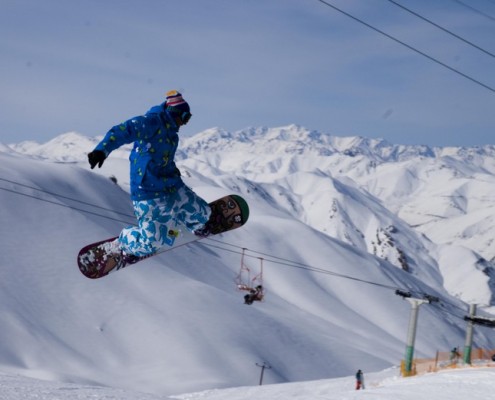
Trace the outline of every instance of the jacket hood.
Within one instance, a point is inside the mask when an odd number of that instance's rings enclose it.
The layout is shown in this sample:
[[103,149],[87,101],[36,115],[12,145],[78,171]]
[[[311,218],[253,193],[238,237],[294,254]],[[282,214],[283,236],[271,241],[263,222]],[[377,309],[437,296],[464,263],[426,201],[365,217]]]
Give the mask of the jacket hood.
[[162,118],[163,118],[171,125],[173,129],[178,130],[179,126],[176,124],[175,120],[171,115],[166,109],[166,104],[165,102],[161,104],[151,107],[149,111],[147,111],[146,115],[153,114],[161,114]]
[[156,114],[165,113],[165,102],[161,104],[151,107],[150,110],[147,111],[146,114]]

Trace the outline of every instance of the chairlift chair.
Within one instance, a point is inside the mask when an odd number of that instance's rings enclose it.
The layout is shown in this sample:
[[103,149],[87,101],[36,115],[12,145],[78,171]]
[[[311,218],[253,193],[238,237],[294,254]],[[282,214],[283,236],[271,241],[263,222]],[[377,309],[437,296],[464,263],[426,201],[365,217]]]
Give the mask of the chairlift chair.
[[263,274],[263,258],[259,258],[260,262],[259,269],[253,272],[254,276],[252,277],[252,272],[250,268],[246,265],[245,260],[245,247],[242,250],[240,270],[235,280],[237,290],[242,291],[246,291],[252,293],[259,291],[259,293],[256,300],[262,301],[264,297]]

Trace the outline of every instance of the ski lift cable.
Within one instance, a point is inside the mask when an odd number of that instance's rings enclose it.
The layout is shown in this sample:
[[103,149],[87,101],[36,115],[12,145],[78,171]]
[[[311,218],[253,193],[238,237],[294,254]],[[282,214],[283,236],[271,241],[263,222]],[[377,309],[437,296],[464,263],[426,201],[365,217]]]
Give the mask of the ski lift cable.
[[[455,305],[451,303],[446,302],[443,300],[441,300],[440,304],[436,303],[429,303],[432,304],[434,307],[441,308],[438,310],[446,313],[458,319],[463,320],[464,320],[465,312],[466,311],[461,309]],[[464,314],[461,316],[456,313],[452,311],[447,309],[442,303],[445,303],[450,305],[462,311]]]
[[[380,287],[393,290],[400,289],[398,287],[375,282],[339,273],[327,269],[315,267],[310,265],[297,262],[270,255],[269,254],[259,253],[264,255],[269,258],[264,258],[265,261],[275,264],[289,267],[294,268],[301,269],[347,279]],[[208,243],[208,246],[233,253],[242,254],[241,252],[216,245]],[[246,254],[245,253],[245,257],[260,258],[257,256]],[[214,241],[225,244],[213,239],[207,238],[208,241]],[[246,250],[258,253],[248,249]]]
[[[495,18],[489,14],[478,9],[459,0],[451,0],[453,1],[480,15],[481,15],[493,21],[495,21]],[[490,0],[489,0],[487,1],[494,2]]]
[[[444,311],[444,312],[449,314],[456,318],[463,320],[466,320],[466,314],[465,310],[457,305],[443,299],[439,299],[441,300],[437,303],[431,303],[431,304],[437,307],[439,307],[443,308],[439,311]],[[448,305],[457,310],[462,314],[459,314],[450,310],[445,307],[445,305]]]
[[[326,269],[312,266],[270,254],[245,248],[211,238],[207,237],[206,240],[210,242],[216,242],[225,246],[229,246],[238,249],[243,249],[245,257],[255,258],[276,264],[293,268],[297,268],[351,280],[393,290],[405,290],[414,293],[418,293],[423,297],[426,293],[384,284],[362,279],[339,273]],[[23,193],[19,191],[0,187],[0,190],[58,206],[93,215],[99,217],[127,224],[133,223],[121,219],[115,218],[61,203],[51,200],[41,198],[31,194]],[[90,206],[130,217],[130,215],[120,213],[108,208],[106,208],[59,194],[49,192],[0,177],[0,181],[3,181],[31,189],[58,197],[63,198],[84,204]],[[243,254],[241,252],[209,243],[204,244],[226,252],[230,252],[236,254]],[[460,307],[442,299],[442,302],[463,311]],[[167,249],[157,252],[160,254],[177,248],[177,246],[172,249]],[[448,312],[457,317],[462,318],[445,309],[444,312]],[[257,255],[246,254],[246,250]],[[187,246],[189,244],[185,244],[179,247]]]
[[42,189],[4,178],[0,177],[0,181],[3,181],[15,185],[25,188],[37,191],[43,193],[48,194],[55,197],[64,199],[72,201],[77,203],[86,205],[95,208],[107,211],[127,217],[133,218],[134,216],[128,213],[116,211],[110,208],[105,207],[84,201],[60,194],[52,192]]
[[[390,289],[398,289],[395,287],[376,283],[357,278],[347,276],[324,269],[314,267],[265,253],[254,251],[246,248],[242,248],[238,246],[233,246],[242,249],[245,256],[253,258],[261,258],[258,256],[253,256],[244,253],[247,251],[267,257],[270,257],[266,260],[273,263],[312,271],[355,280],[380,286]],[[107,216],[61,203],[13,190],[4,188],[0,188],[2,190],[31,198],[52,204],[75,210],[112,220],[125,223],[130,223],[123,220]],[[57,194],[33,187],[0,177],[0,180],[13,184],[14,184],[58,197],[71,200],[91,206],[113,212],[113,210],[98,206],[87,202],[83,202],[64,195]],[[241,253],[216,246],[219,249],[226,251],[230,251],[234,253],[241,254]],[[228,244],[209,238],[206,239],[224,244]],[[168,251],[166,248],[165,250],[159,251],[158,254]],[[213,244],[209,246],[215,247]]]
[[[369,281],[343,274],[332,271],[325,268],[315,267],[310,265],[287,259],[266,253],[253,250],[249,249],[246,249],[247,251],[264,256],[266,261],[276,264],[302,269],[309,270],[314,272],[326,274],[330,275],[354,280],[372,284],[394,290],[399,289],[399,287],[383,284]],[[219,243],[229,245],[234,247],[238,247],[238,246],[216,240],[212,238],[206,238],[210,241],[215,241]],[[260,258],[257,256],[246,254],[245,257]]]
[[[385,284],[379,283],[334,272],[327,269],[315,267],[290,260],[269,254],[249,249],[245,250],[255,254],[266,256],[265,261],[294,268],[298,268],[329,275],[351,280],[393,290],[399,290],[406,291],[424,298],[431,296],[423,291],[411,289],[406,289]],[[432,302],[435,306],[442,305],[444,311],[458,318],[462,319],[464,318],[446,309],[444,304],[448,305],[464,313],[466,311],[457,305],[439,297],[440,303]],[[225,242],[221,242],[212,238],[206,238],[210,241],[213,241],[236,248],[240,248],[240,246]],[[240,254],[240,253],[234,250],[218,247],[216,247],[225,251]],[[256,258],[259,257],[255,255],[245,254],[246,257]],[[207,245],[214,247],[213,245],[209,244]]]
[[128,221],[124,221],[119,218],[115,218],[97,213],[92,211],[86,210],[65,204],[61,203],[51,200],[45,199],[32,195],[24,193],[10,189],[0,187],[0,191],[1,190],[37,200],[73,210],[82,212],[88,214],[115,221],[127,224],[131,223]]
[[441,26],[430,20],[418,13],[393,0],[387,0],[391,3],[394,4],[402,9],[423,20],[454,37],[475,48],[479,50],[492,57],[495,57],[495,54],[492,53],[475,44],[464,38],[445,28]]
[[421,55],[431,61],[447,69],[493,92],[495,92],[495,88],[483,83],[480,81],[452,67],[445,63],[406,43],[383,31],[362,20],[343,10],[337,7],[326,0],[315,0],[341,13],[350,18],[390,39],[415,52]]

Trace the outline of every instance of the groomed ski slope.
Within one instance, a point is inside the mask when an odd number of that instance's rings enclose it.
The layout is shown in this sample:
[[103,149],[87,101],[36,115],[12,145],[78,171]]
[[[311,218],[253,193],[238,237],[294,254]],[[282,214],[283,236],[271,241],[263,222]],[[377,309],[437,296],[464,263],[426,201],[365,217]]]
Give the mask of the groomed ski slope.
[[352,377],[296,383],[278,384],[206,391],[172,396],[160,396],[113,388],[43,381],[35,379],[0,373],[0,400],[160,400],[253,400],[356,400],[361,399],[372,400],[416,400],[420,399],[435,400],[487,400],[492,398],[495,391],[495,368],[474,368],[463,370],[450,370],[422,376],[407,378],[397,377],[397,369],[391,369],[376,373],[365,374],[366,390],[354,391],[354,378]]

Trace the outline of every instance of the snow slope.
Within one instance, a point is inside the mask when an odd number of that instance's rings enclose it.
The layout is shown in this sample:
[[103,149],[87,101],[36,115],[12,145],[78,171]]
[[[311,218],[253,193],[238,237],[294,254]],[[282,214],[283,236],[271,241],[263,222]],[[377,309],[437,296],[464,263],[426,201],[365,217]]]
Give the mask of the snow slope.
[[495,368],[454,370],[410,378],[398,378],[396,370],[388,370],[378,373],[365,374],[365,390],[353,391],[354,381],[352,377],[295,383],[246,387],[218,390],[219,389],[167,397],[119,389],[93,386],[84,386],[76,384],[51,382],[4,374],[0,374],[1,400],[52,400],[56,399],[73,400],[92,400],[96,399],[115,400],[164,400],[169,399],[192,400],[245,400],[249,399],[270,400],[305,400],[310,399],[345,400],[378,398],[382,400],[414,400],[421,398],[440,400],[483,400],[492,398],[495,388]]
[[354,381],[352,377],[337,379],[247,388],[240,388],[203,392],[175,397],[182,400],[242,400],[255,398],[261,400],[283,400],[287,399],[300,400],[314,399],[337,400],[371,399],[392,400],[416,400],[420,398],[440,400],[462,400],[466,399],[481,400],[492,398],[495,387],[495,369],[444,371],[439,373],[409,378],[398,378],[395,371],[385,371],[375,374],[365,374],[365,390],[353,391]]
[[[410,305],[394,294],[394,288],[408,289],[420,297],[424,292],[439,297],[442,302],[421,307],[416,350],[419,357],[433,357],[436,350],[447,350],[464,342],[466,304],[447,292],[443,268],[442,257],[450,254],[450,244],[438,245],[414,230],[357,181],[363,160],[346,154],[341,139],[325,159],[301,154],[305,147],[291,140],[292,126],[282,137],[296,154],[283,153],[264,157],[260,146],[243,139],[253,151],[193,151],[194,138],[184,141],[179,165],[188,184],[209,201],[232,191],[244,195],[251,207],[250,222],[240,230],[184,248],[169,252],[95,282],[81,276],[74,261],[79,248],[89,242],[114,235],[133,220],[128,194],[126,150],[111,156],[102,170],[88,171],[84,155],[98,139],[88,139],[76,134],[57,138],[41,152],[33,143],[3,146],[0,151],[0,191],[2,231],[1,291],[0,371],[54,381],[107,386],[155,394],[171,395],[208,389],[251,385],[260,372],[254,363],[265,361],[272,365],[266,384],[349,376],[358,368],[374,372],[398,364],[403,355]],[[259,256],[264,258],[267,301],[250,307],[242,304],[242,294],[235,290],[233,281],[239,269],[241,248],[248,248],[250,267],[257,268]],[[492,295],[486,271],[476,270],[471,282],[458,296],[477,295],[489,303]],[[495,349],[495,339],[488,328],[478,328],[475,337],[475,346]],[[463,246],[456,257],[465,260],[470,275],[481,258]],[[235,144],[230,134],[220,132],[214,139],[219,145]],[[107,176],[116,176],[117,186]]]

